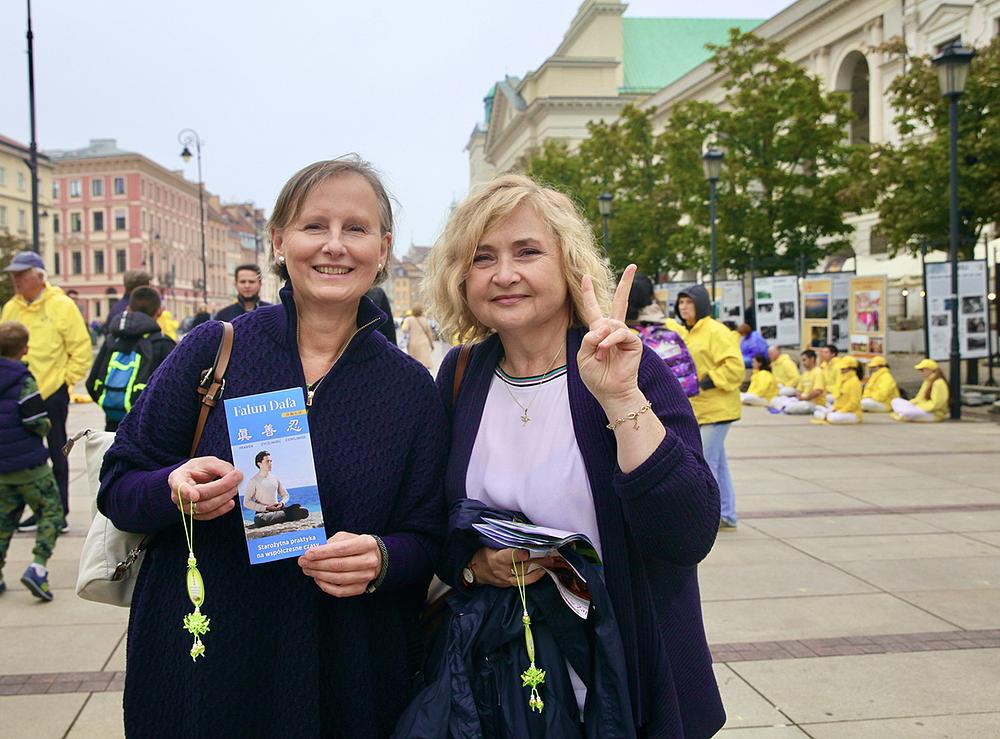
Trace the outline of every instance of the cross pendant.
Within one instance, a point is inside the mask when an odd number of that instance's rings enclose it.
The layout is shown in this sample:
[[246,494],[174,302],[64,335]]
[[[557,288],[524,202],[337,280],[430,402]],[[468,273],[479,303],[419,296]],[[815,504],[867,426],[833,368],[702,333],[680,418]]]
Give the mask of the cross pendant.
[[522,424],[525,425],[531,420],[529,416],[528,415],[527,410],[525,410],[521,417]]

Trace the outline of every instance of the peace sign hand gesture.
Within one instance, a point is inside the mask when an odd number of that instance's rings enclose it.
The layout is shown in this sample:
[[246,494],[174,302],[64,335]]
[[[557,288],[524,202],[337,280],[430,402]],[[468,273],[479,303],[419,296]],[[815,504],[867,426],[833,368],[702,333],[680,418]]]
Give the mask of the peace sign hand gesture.
[[625,323],[629,295],[637,266],[631,263],[624,271],[614,295],[609,317],[604,315],[598,303],[591,278],[587,276],[582,277],[583,317],[590,331],[584,336],[577,358],[581,379],[610,416],[639,398],[638,373],[643,346],[639,337]]

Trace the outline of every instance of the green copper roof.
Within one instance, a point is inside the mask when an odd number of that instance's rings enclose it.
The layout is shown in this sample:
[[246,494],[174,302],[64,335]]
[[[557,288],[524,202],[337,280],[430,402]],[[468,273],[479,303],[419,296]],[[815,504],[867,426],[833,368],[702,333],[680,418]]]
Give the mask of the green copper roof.
[[762,19],[631,18],[623,17],[624,51],[624,80],[623,93],[652,93],[675,81],[710,57],[710,53],[705,47],[706,43],[724,44],[728,39],[729,29],[735,27],[747,32],[762,23]]

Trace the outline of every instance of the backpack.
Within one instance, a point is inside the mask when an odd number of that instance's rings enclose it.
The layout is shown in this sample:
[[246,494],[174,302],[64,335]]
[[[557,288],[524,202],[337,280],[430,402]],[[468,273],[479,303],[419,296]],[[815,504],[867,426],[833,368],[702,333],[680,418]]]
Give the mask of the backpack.
[[662,359],[678,380],[687,397],[692,397],[699,394],[698,378],[694,362],[683,340],[679,334],[660,324],[652,323],[643,323],[632,327],[644,344],[651,349]]
[[104,411],[106,418],[111,421],[120,421],[127,414],[146,385],[152,372],[153,350],[150,338],[154,334],[145,334],[128,351],[114,350],[107,357],[106,366],[97,367],[96,377],[91,394]]

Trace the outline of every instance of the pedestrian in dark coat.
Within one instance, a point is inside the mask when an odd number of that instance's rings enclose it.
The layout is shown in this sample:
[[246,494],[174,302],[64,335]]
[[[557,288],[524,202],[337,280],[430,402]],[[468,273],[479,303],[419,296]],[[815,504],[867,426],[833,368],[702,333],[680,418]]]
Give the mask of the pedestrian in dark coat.
[[[212,321],[192,331],[172,352],[120,426],[104,465],[98,507],[120,529],[154,534],[135,586],[129,622],[124,703],[125,733],[137,737],[388,737],[416,686],[423,648],[417,622],[446,526],[440,479],[446,450],[445,414],[427,372],[373,330],[385,317],[363,294],[383,274],[392,233],[389,200],[371,166],[353,158],[316,163],[296,174],[279,195],[270,226],[278,271],[288,279],[279,305],[263,307],[237,320],[225,388],[227,399],[300,386],[305,391],[318,488],[329,541],[298,558],[250,566],[236,494],[241,475],[233,466],[225,413],[212,410],[195,457],[187,459],[199,406],[194,389],[202,372],[212,364],[223,330]],[[207,596],[201,611],[212,620],[204,658],[193,664],[189,654],[191,638],[180,626],[189,605],[184,580],[187,547],[177,504],[194,505],[194,545]]]

